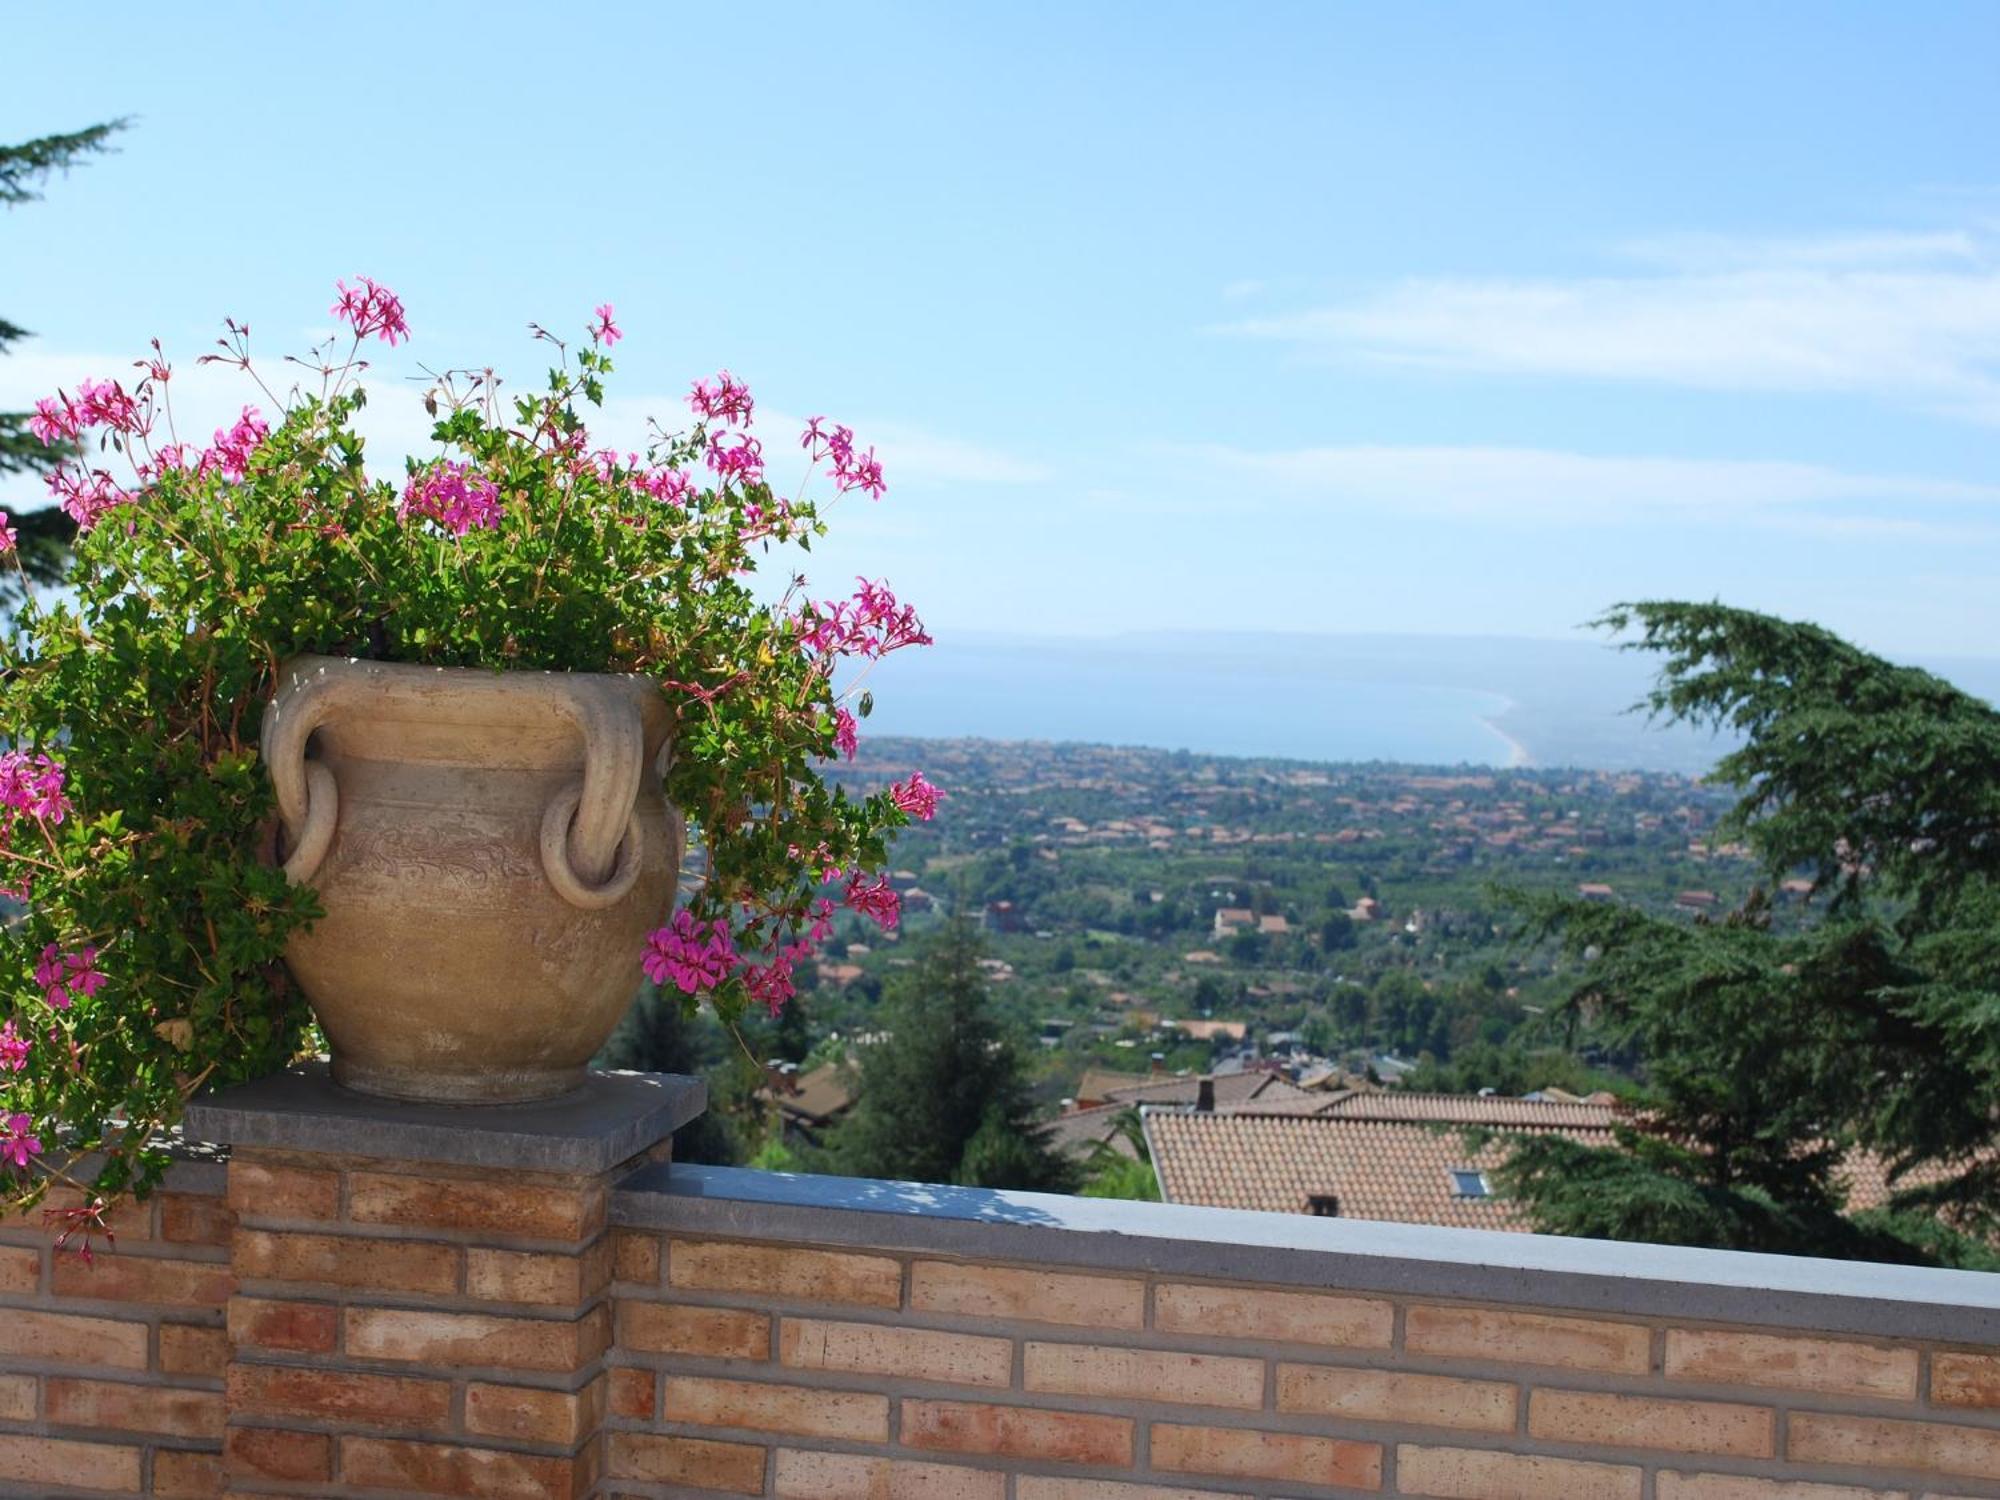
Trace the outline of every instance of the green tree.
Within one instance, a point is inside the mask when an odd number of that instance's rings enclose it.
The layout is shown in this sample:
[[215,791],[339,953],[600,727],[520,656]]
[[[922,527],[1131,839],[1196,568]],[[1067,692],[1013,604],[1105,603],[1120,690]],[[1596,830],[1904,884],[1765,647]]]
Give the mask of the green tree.
[[1070,1192],[1078,1184],[1077,1168],[1052,1148],[1047,1127],[1037,1122],[1020,1053],[994,1014],[984,974],[977,964],[982,949],[968,920],[954,916],[931,942],[916,968],[892,980],[884,996],[880,1022],[887,1036],[860,1053],[855,1106],[830,1143],[829,1164],[851,1175]]
[[[1136,1108],[1121,1110],[1114,1118],[1112,1136],[1096,1142],[1085,1164],[1086,1179],[1081,1191],[1081,1196],[1159,1202],[1161,1195],[1140,1113]],[[1121,1141],[1129,1148],[1130,1154],[1118,1149],[1114,1142]]]
[[1345,910],[1333,910],[1324,918],[1320,932],[1320,940],[1323,951],[1331,953],[1354,947],[1357,941],[1355,924]]
[[[597,1067],[706,1077],[735,1056],[712,1016],[687,1014],[678,995],[667,995],[647,984],[594,1062]],[[718,1099],[710,1107],[674,1135],[675,1160],[726,1165],[742,1160],[744,1154],[735,1124]]]
[[[1558,936],[1575,978],[1561,1014],[1605,1044],[1643,1058],[1640,1124],[1621,1130],[1615,1152],[1548,1138],[1516,1140],[1501,1179],[1544,1231],[1832,1256],[2000,1265],[1984,1247],[2000,1226],[2000,1157],[1993,1152],[2000,1084],[2000,712],[1932,675],[1870,656],[1822,629],[1716,605],[1633,605],[1606,618],[1611,628],[1639,627],[1635,646],[1667,655],[1648,706],[1660,717],[1715,727],[1741,737],[1713,774],[1740,796],[1715,838],[1746,841],[1771,881],[1803,871],[1814,880],[1824,914],[1804,929],[1775,925],[1761,889],[1725,918],[1687,922],[1613,904],[1527,899],[1532,931]],[[1898,1191],[1888,1210],[1851,1212],[1842,1164],[1855,1148],[1880,1154]]]
[[[90,156],[109,150],[109,138],[128,123],[119,119],[75,132],[44,137],[0,148],[0,203],[10,208],[37,200],[49,175],[66,170]],[[59,581],[68,563],[68,545],[74,534],[74,523],[58,507],[48,506],[13,517],[23,569],[37,584]],[[67,451],[47,447],[27,429],[27,413],[0,413],[0,475],[51,470]],[[29,330],[0,315],[0,355],[31,334]],[[0,585],[0,595],[18,591],[18,584],[10,578]]]

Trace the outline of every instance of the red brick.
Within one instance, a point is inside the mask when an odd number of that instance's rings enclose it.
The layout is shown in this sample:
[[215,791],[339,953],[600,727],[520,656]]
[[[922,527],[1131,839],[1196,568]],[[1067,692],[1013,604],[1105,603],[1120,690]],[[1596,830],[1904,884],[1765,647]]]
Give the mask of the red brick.
[[475,1497],[481,1500],[575,1500],[590,1488],[594,1467],[588,1454],[571,1457],[540,1457],[486,1448],[378,1438],[344,1436],[339,1439],[342,1483],[346,1487],[406,1490],[425,1495]]
[[1913,1401],[1917,1393],[1918,1357],[1914,1348],[1891,1348],[1845,1340],[1766,1335],[1735,1331],[1670,1329],[1665,1336],[1665,1373],[1670,1380],[1728,1383]]
[[112,1381],[51,1376],[47,1379],[44,1399],[47,1418],[53,1425],[139,1432],[190,1438],[220,1437],[225,1422],[222,1393],[137,1385]]
[[1479,1430],[1498,1434],[1511,1433],[1516,1425],[1518,1390],[1503,1382],[1467,1380],[1423,1374],[1291,1364],[1279,1365],[1277,1407],[1280,1412],[1334,1417],[1342,1419]]
[[898,1376],[908,1379],[1003,1388],[1012,1382],[1013,1342],[1008,1339],[886,1325],[786,1318],[780,1332],[780,1361],[790,1368]]
[[781,1500],[1005,1500],[1006,1475],[998,1471],[870,1456],[780,1450],[776,1456],[774,1493]]
[[661,1257],[661,1243],[658,1236],[629,1230],[614,1230],[612,1236],[613,1248],[614,1276],[617,1281],[656,1286],[660,1279]]
[[193,1375],[221,1379],[228,1363],[230,1346],[228,1335],[224,1328],[189,1324],[163,1324],[159,1331],[159,1366],[164,1373]]
[[449,1381],[330,1370],[301,1366],[234,1364],[229,1368],[227,1380],[228,1406],[232,1414],[303,1417],[347,1424],[443,1431],[450,1423],[451,1391]]
[[1144,1286],[1139,1280],[1058,1273],[1040,1270],[919,1260],[912,1267],[911,1306],[916,1311],[1104,1328],[1139,1329],[1144,1318]]
[[1152,1464],[1172,1472],[1274,1480],[1360,1489],[1378,1489],[1381,1481],[1382,1449],[1379,1444],[1302,1435],[1229,1428],[1152,1424],[1150,1438]]
[[0,1480],[39,1485],[55,1484],[116,1493],[139,1493],[141,1486],[141,1447],[19,1435],[0,1435]]
[[608,1470],[615,1477],[748,1495],[761,1495],[764,1489],[765,1448],[703,1439],[615,1431],[607,1434]]
[[33,1375],[17,1374],[0,1375],[0,1419],[23,1422],[33,1422],[37,1415],[39,1394],[37,1378]]
[[293,1482],[326,1481],[332,1474],[332,1440],[328,1435],[273,1428],[230,1427],[224,1445],[224,1468],[231,1477]]
[[162,1306],[220,1308],[233,1288],[230,1268],[222,1263],[100,1252],[88,1266],[77,1255],[57,1254],[51,1269],[51,1288],[57,1296],[148,1303]]
[[901,1303],[901,1266],[894,1260],[876,1256],[707,1241],[673,1240],[668,1251],[668,1284],[676,1288],[749,1293],[794,1300],[848,1303],[894,1309]]
[[1775,1456],[1776,1415],[1770,1408],[1740,1404],[1536,1389],[1529,1398],[1529,1432],[1533,1436],[1557,1442],[1654,1449],[1756,1458]]
[[212,1195],[163,1192],[159,1195],[160,1237],[165,1242],[217,1246],[227,1246],[234,1224],[234,1215],[220,1198]]
[[1333,1294],[1269,1291],[1193,1283],[1165,1283],[1155,1289],[1155,1321],[1160,1332],[1387,1350],[1393,1334],[1393,1306],[1387,1301]]
[[486,1367],[561,1372],[576,1371],[603,1352],[608,1343],[609,1314],[602,1303],[577,1320],[508,1317],[411,1309],[347,1308],[344,1315],[344,1348],[354,1358],[403,1361],[429,1365]]
[[1397,1450],[1397,1487],[1400,1494],[1444,1500],[1552,1500],[1641,1500],[1643,1471],[1635,1467],[1481,1450],[1400,1445]]
[[568,1187],[501,1180],[479,1181],[356,1171],[349,1175],[347,1216],[354,1223],[443,1228],[555,1240],[582,1241],[604,1227],[607,1196],[602,1184]]
[[888,1441],[889,1398],[871,1393],[828,1390],[824,1388],[670,1375],[666,1381],[661,1412],[665,1421],[871,1442]]
[[2000,1408],[2000,1359],[1994,1356],[1941,1351],[1933,1354],[1931,1362],[1931,1398],[1934,1403],[1955,1407],[1984,1408]]
[[1252,1500],[1248,1495],[1206,1489],[1196,1490],[1124,1482],[1020,1475],[1016,1481],[1016,1500]]
[[230,1300],[227,1311],[228,1337],[239,1347],[310,1353],[330,1353],[337,1343],[339,1310],[335,1304],[272,1300],[238,1295]]
[[228,1164],[226,1205],[243,1218],[258,1221],[277,1220],[329,1221],[339,1217],[340,1177],[337,1171],[297,1167],[238,1156]]
[[1125,1467],[1132,1462],[1134,1423],[1123,1417],[992,1404],[907,1399],[902,1403],[901,1440],[905,1447],[923,1450],[1033,1458],[1051,1462]]
[[465,1390],[464,1425],[468,1433],[572,1448],[596,1430],[604,1413],[606,1378],[602,1376],[577,1393],[473,1381]]
[[25,1247],[0,1247],[0,1293],[20,1296],[33,1295],[38,1291],[40,1279],[41,1252],[37,1249]]
[[1265,1365],[1260,1359],[1079,1344],[1030,1342],[1024,1348],[1024,1386],[1029,1391],[1238,1408],[1254,1410],[1263,1406]]
[[1650,1371],[1651,1330],[1641,1325],[1503,1311],[1489,1308],[1420,1305],[1408,1308],[1405,1315],[1405,1347],[1410,1353],[1644,1375]]
[[246,1281],[274,1281],[360,1288],[375,1291],[451,1294],[458,1289],[461,1253],[457,1246],[427,1242],[306,1233],[241,1229],[233,1236],[232,1259],[236,1275]]
[[220,1453],[185,1450],[157,1449],[153,1457],[151,1494],[159,1500],[212,1500],[222,1494],[224,1482],[223,1458]]
[[1788,1457],[1806,1462],[1880,1467],[1951,1474],[1984,1479],[2000,1479],[2000,1430],[1895,1419],[1832,1415],[1794,1411],[1788,1419]]
[[100,1368],[143,1370],[148,1366],[148,1329],[145,1324],[108,1318],[8,1309],[0,1319],[0,1357],[13,1356]]
[[[1909,1500],[1902,1491],[1893,1494],[1872,1488],[1714,1474],[1688,1474],[1663,1471],[1656,1476],[1657,1500]],[[1950,1500],[1943,1496],[1933,1496],[1930,1500]]]
[[763,1360],[769,1356],[770,1319],[762,1314],[747,1311],[620,1299],[616,1311],[616,1344],[621,1348],[654,1353],[690,1354],[715,1358]]
[[510,1303],[572,1307],[598,1294],[609,1281],[610,1258],[608,1241],[600,1240],[581,1253],[557,1252],[526,1252],[473,1247],[466,1251],[465,1296],[475,1299]]
[[609,1372],[610,1381],[608,1403],[612,1414],[624,1417],[649,1420],[656,1414],[655,1394],[657,1381],[655,1371],[635,1368],[619,1368]]

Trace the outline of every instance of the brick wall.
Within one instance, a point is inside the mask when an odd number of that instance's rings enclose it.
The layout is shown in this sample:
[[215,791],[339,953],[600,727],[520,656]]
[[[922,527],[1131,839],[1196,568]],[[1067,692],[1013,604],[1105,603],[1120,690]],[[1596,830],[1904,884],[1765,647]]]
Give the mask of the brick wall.
[[765,1494],[794,1500],[1214,1500],[1219,1496],[1403,1495],[1488,1500],[1823,1500],[2000,1494],[2000,1360],[1990,1346],[1824,1336],[1668,1317],[1578,1317],[1527,1306],[1321,1292],[1153,1274],[1084,1274],[1041,1265],[618,1230],[615,1253],[616,1330],[605,1464],[613,1495]]
[[[114,1217],[115,1253],[97,1241],[94,1266],[55,1251],[39,1217],[0,1228],[0,1495],[149,1494],[171,1497],[215,1496],[221,1485],[220,1453],[225,1421],[224,1379],[228,1353],[223,1313],[231,1288],[228,1245],[230,1226],[220,1166],[188,1162],[171,1168],[165,1189],[149,1203]],[[77,1201],[57,1194],[53,1207]]]
[[404,1493],[570,1500],[590,1494],[596,1476],[610,1319],[606,1179],[239,1148],[229,1165],[229,1197],[238,1217],[230,1254],[236,1287],[228,1306],[226,1473],[238,1490],[291,1494]]
[[433,1133],[426,1149],[511,1153],[503,1165],[238,1144],[229,1165],[183,1164],[92,1266],[54,1254],[39,1224],[0,1229],[0,1495],[599,1499],[741,1495],[817,1500],[1315,1500],[1374,1494],[1493,1500],[2000,1500],[2000,1278],[918,1186],[633,1164],[624,1133],[588,1169],[527,1170],[548,1154],[506,1117],[483,1137]]

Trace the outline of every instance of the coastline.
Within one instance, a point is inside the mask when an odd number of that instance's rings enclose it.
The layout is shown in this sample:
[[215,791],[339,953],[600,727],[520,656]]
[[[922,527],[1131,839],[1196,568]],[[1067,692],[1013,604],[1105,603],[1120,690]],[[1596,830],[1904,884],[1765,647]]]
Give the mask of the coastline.
[[1533,758],[1526,745],[1514,735],[1500,725],[1497,720],[1517,707],[1513,699],[1507,698],[1502,701],[1502,706],[1489,715],[1482,715],[1480,721],[1483,726],[1505,743],[1508,748],[1508,758],[1504,765],[1509,769],[1525,768],[1533,765]]

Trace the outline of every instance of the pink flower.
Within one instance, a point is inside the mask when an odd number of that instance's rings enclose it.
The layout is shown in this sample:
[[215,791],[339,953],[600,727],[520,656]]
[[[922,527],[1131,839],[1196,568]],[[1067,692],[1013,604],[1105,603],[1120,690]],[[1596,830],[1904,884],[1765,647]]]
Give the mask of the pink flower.
[[855,716],[844,707],[836,707],[834,714],[834,741],[837,751],[846,759],[853,760],[858,747],[858,728]]
[[[197,474],[204,477],[211,473],[220,472],[231,481],[240,482],[246,477],[250,458],[259,444],[268,436],[269,426],[255,406],[245,406],[236,424],[228,430],[216,429],[211,447],[200,455],[196,463]],[[177,463],[181,456],[176,449],[174,455]]]
[[887,583],[858,579],[860,586],[851,600],[806,605],[796,622],[804,649],[819,655],[847,655],[875,659],[907,646],[932,644],[912,606],[899,604]]
[[501,522],[501,509],[495,483],[460,462],[443,459],[409,479],[397,515],[406,522],[413,516],[433,521],[460,538],[474,528],[497,529]]
[[597,321],[590,330],[593,341],[609,347],[623,337],[622,330],[618,329],[614,322],[614,312],[612,304],[608,303],[597,306],[595,310]]
[[38,398],[28,424],[31,432],[47,447],[76,439],[80,431],[81,414],[65,396]]
[[50,823],[60,824],[71,806],[65,792],[65,773],[62,766],[45,754],[29,754],[18,749],[0,753],[0,806],[19,813],[26,813]]
[[20,1035],[13,1020],[8,1020],[0,1029],[0,1067],[16,1072],[24,1071],[33,1043]]
[[93,996],[101,990],[106,977],[95,968],[98,949],[89,946],[70,954],[60,954],[54,943],[45,947],[34,972],[35,982],[43,990],[46,1002],[54,1009],[68,1009],[75,998]]
[[664,466],[633,474],[630,481],[634,489],[649,496],[656,501],[684,508],[694,491],[694,483],[684,471]]
[[762,965],[748,965],[743,972],[745,986],[752,998],[765,1004],[770,1014],[775,1018],[795,993],[794,960],[789,954],[781,953]]
[[926,782],[922,772],[917,770],[905,783],[893,784],[890,789],[891,796],[897,807],[920,820],[927,821],[933,819],[938,803],[946,795],[934,785]]
[[0,509],[0,555],[16,551],[18,539],[16,530],[7,512]]
[[4,1133],[0,1133],[0,1161],[11,1162],[16,1169],[25,1170],[33,1156],[40,1154],[43,1146],[38,1137],[31,1133],[33,1123],[30,1115],[19,1113],[7,1117]]
[[809,421],[800,442],[813,459],[830,458],[833,464],[828,471],[840,493],[859,488],[878,501],[886,490],[882,467],[872,447],[859,454],[855,451],[853,430],[838,423],[829,429],[822,425],[826,419],[814,416]]
[[725,369],[717,375],[713,385],[706,381],[695,381],[689,399],[689,405],[696,415],[705,420],[718,420],[726,424],[751,425],[755,402],[746,386],[737,380]]
[[706,455],[706,463],[725,485],[732,481],[745,486],[761,483],[763,479],[762,443],[746,434],[730,439],[718,433],[711,435]]
[[874,920],[885,930],[895,930],[900,917],[900,896],[890,887],[887,875],[878,875],[871,885],[863,874],[857,874],[849,881],[844,894],[844,902],[850,908]]
[[886,490],[882,468],[871,447],[864,454],[852,455],[846,463],[837,465],[832,472],[838,489],[842,492],[858,488],[869,494],[871,499],[879,500]]
[[684,908],[675,913],[672,922],[649,935],[641,966],[650,980],[663,986],[670,981],[686,994],[695,994],[712,989],[723,981],[737,964],[737,953],[727,924],[720,920],[699,922]]
[[78,466],[64,465],[51,472],[46,479],[47,488],[83,532],[92,529],[106,512],[128,502],[131,498],[105,470],[88,470]]
[[350,289],[344,281],[337,281],[337,299],[329,311],[338,319],[352,325],[357,339],[375,335],[391,346],[410,336],[403,305],[393,292],[367,277],[359,277],[360,287]]
[[83,426],[108,426],[122,433],[130,434],[139,430],[143,420],[138,404],[116,381],[96,381],[85,379],[78,387],[78,408]]

